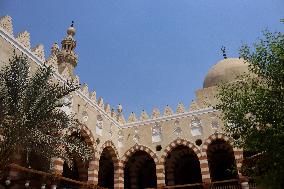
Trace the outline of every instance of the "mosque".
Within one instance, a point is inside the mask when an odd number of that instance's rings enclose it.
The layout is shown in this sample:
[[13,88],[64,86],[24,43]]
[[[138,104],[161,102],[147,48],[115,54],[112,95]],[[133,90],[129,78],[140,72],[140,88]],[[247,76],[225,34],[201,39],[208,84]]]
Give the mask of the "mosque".
[[[115,108],[104,102],[102,97],[97,98],[96,91],[89,91],[87,84],[82,84],[80,89],[64,99],[71,103],[63,109],[67,114],[74,114],[81,124],[80,128],[83,138],[94,150],[93,159],[85,164],[79,160],[74,160],[74,169],[69,169],[62,159],[52,158],[50,165],[51,172],[73,180],[80,181],[103,188],[126,188],[130,189],[147,188],[172,188],[176,187],[187,188],[222,188],[222,182],[233,188],[248,188],[240,171],[243,158],[243,150],[233,147],[232,138],[223,131],[224,124],[220,118],[221,113],[212,108],[216,101],[217,85],[223,82],[234,82],[236,76],[248,71],[248,67],[241,58],[225,58],[214,65],[208,72],[204,80],[203,88],[196,90],[196,98],[187,108],[180,102],[175,109],[168,106],[161,110],[155,108],[150,112],[142,111],[140,115],[130,114],[128,118],[124,117],[122,104]],[[52,66],[54,71],[54,78],[61,82],[73,79],[78,85],[81,78],[73,73],[78,63],[78,56],[75,51],[76,45],[75,35],[76,31],[73,23],[67,30],[67,35],[61,42],[60,46],[56,43],[52,44],[50,56],[45,58],[45,48],[40,44],[31,48],[30,35],[26,30],[14,36],[11,16],[0,17],[0,67],[8,63],[14,52],[26,54],[32,70],[45,64]],[[19,171],[11,170],[10,175],[11,180],[22,175]],[[54,183],[51,188],[64,188],[63,183]]]

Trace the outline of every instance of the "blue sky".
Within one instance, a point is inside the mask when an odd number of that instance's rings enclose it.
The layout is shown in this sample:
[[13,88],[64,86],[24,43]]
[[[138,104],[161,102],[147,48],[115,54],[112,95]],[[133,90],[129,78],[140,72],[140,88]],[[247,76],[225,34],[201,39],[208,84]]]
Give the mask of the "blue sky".
[[245,42],[250,44],[255,41],[261,36],[261,31],[266,28],[272,31],[283,31],[284,25],[279,22],[280,18],[284,18],[284,0],[278,0],[185,0],[86,0],[82,1],[68,0],[50,0],[46,1],[30,0],[26,1],[20,0],[0,0],[0,15],[12,15],[14,26],[14,34],[26,30],[30,31],[32,47],[41,42],[45,46],[46,56],[50,55],[50,47],[53,42],[60,42],[66,34],[66,29],[73,19],[75,21],[77,46],[76,51],[79,55],[79,62],[75,72],[80,76],[80,81],[88,84],[91,90],[96,90],[98,96],[102,96],[104,100],[114,106],[121,103],[127,116],[132,111],[139,115],[143,108],[150,114],[153,108],[157,107],[162,111],[168,103],[175,111],[177,103],[181,101],[188,107],[190,103],[195,97],[195,91],[202,87],[203,81],[210,67],[214,65],[217,61],[223,59],[220,50],[222,45],[226,46],[228,57],[238,57],[238,50],[241,44]]

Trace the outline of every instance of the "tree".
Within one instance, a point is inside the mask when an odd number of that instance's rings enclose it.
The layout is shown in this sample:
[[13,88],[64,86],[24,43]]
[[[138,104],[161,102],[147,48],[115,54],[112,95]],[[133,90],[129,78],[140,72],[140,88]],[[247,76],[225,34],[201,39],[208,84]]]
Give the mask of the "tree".
[[256,179],[257,183],[267,188],[280,189],[284,184],[284,35],[281,33],[272,33],[268,31],[264,31],[264,37],[254,44],[254,51],[247,45],[243,45],[240,50],[240,57],[244,59],[249,66],[250,73],[245,75],[240,76],[236,82],[221,84],[219,87],[219,92],[217,96],[219,101],[215,108],[221,111],[225,123],[225,130],[235,138],[235,145],[244,149],[245,155],[250,153],[250,156],[244,160],[243,169],[244,173]]
[[13,161],[12,158],[15,153],[23,153],[27,155],[36,154],[48,160],[54,157],[63,158],[70,166],[75,154],[84,161],[88,160],[92,155],[92,148],[87,146],[85,142],[75,135],[68,135],[68,131],[76,129],[80,133],[78,129],[78,121],[72,116],[67,115],[60,107],[68,105],[63,99],[79,88],[70,82],[63,84],[52,81],[53,72],[51,67],[45,66],[39,67],[35,73],[29,73],[29,66],[26,57],[14,55],[10,63],[1,70],[0,75],[0,132],[1,136],[0,147],[0,170]]

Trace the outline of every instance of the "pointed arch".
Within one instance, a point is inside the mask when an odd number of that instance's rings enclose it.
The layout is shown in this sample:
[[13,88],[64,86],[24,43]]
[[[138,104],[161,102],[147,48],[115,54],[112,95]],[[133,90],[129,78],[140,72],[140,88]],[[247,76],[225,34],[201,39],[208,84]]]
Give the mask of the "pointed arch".
[[156,154],[157,153],[154,153],[151,149],[146,146],[136,144],[133,146],[128,150],[127,150],[121,159],[121,160],[123,164],[123,169],[125,165],[125,164],[128,160],[134,153],[139,151],[143,151],[150,155],[153,159],[156,164],[158,162],[158,158]]
[[172,150],[179,145],[184,146],[185,146],[191,149],[195,152],[199,159],[201,156],[201,151],[192,143],[184,139],[177,139],[173,141],[165,148],[165,149],[161,157],[159,162],[164,163],[165,161],[165,159]]
[[119,154],[117,149],[112,141],[109,140],[107,141],[102,145],[98,154],[99,156],[100,157],[102,153],[105,148],[109,149],[111,154],[112,160],[116,163],[118,163],[119,158]]
[[77,132],[79,131],[82,136],[83,137],[85,142],[90,146],[91,146],[94,151],[96,147],[95,137],[94,139],[94,137],[91,130],[84,124],[81,124],[80,122],[78,129],[74,128],[69,130],[68,133],[70,136],[73,132]]
[[241,175],[240,171],[241,169],[243,157],[243,150],[235,147],[234,148],[233,139],[226,135],[222,133],[215,133],[211,135],[210,135],[204,143],[202,149],[202,162],[201,167],[204,167],[202,174],[204,177],[203,181],[212,181],[212,179],[210,175],[209,163],[208,151],[211,144],[213,145],[214,143],[223,141],[225,145],[226,143],[227,145],[227,147],[231,148],[234,157],[235,163],[238,173],[239,177]]
[[[159,161],[158,166],[159,170],[157,170],[157,174],[159,174],[159,186],[165,185],[165,184],[169,185],[178,184],[187,184],[191,182],[200,182],[201,177],[200,162],[199,158],[202,156],[200,150],[192,143],[184,139],[178,138],[170,143],[165,149]],[[177,179],[176,170],[176,166],[183,164],[179,171],[187,171],[182,175],[199,175],[199,178],[195,178],[193,179],[186,177],[179,181]],[[195,172],[187,172],[192,169]],[[174,183],[176,182],[184,182],[182,183]]]
[[158,159],[156,154],[149,148],[141,145],[136,144],[128,150],[121,159],[124,180],[123,182],[124,188],[150,188],[156,188],[157,186],[157,171],[156,173],[157,167]]
[[118,180],[117,178],[119,171],[119,155],[115,146],[111,140],[107,141],[101,146],[100,151],[98,154],[99,159],[98,165],[99,163],[98,178],[98,185],[102,187],[109,188],[113,188],[118,184]]

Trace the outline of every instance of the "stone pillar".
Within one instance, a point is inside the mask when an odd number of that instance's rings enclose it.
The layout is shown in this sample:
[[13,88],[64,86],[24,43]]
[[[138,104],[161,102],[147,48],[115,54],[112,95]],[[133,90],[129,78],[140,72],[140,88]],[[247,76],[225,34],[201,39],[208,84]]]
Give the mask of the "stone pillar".
[[242,178],[241,170],[243,158],[243,150],[238,148],[233,148],[235,158],[238,174],[240,179],[241,176]]
[[89,162],[88,175],[88,183],[96,185],[98,184],[98,179],[99,163],[99,158],[98,160],[97,156],[95,156],[92,161]]
[[157,188],[161,188],[161,187],[165,186],[165,174],[164,163],[160,162],[157,162],[156,165],[156,170],[157,184]]
[[114,189],[123,189],[124,187],[124,174],[123,163],[120,161],[119,160],[117,164],[114,168]]
[[206,151],[204,151],[201,153],[201,157],[199,158],[201,171],[202,177],[203,184],[204,183],[209,183],[211,182],[210,175],[209,167],[208,162]]

